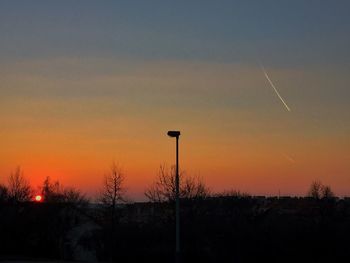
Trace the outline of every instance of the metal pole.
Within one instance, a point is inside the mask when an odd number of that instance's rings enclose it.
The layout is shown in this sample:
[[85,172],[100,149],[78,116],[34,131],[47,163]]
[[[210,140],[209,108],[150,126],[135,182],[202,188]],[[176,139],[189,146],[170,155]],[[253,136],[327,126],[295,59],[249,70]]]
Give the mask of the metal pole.
[[177,263],[180,262],[180,212],[179,201],[180,203],[179,197],[180,193],[179,184],[179,136],[177,136],[176,139],[176,184],[176,261]]

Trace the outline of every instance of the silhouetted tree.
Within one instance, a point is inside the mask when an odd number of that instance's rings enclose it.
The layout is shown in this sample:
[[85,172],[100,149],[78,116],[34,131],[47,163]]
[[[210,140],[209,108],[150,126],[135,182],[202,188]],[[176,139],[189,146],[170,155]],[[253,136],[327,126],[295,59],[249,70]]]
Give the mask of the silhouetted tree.
[[309,190],[308,195],[309,196],[315,199],[319,199],[324,198],[329,199],[327,198],[332,198],[335,196],[330,186],[323,185],[321,182],[322,181],[314,181],[311,185]]
[[68,203],[69,203],[77,205],[82,205],[88,203],[88,200],[84,194],[83,194],[78,190],[74,188],[70,187],[64,187],[57,181],[51,182],[51,181],[50,177],[47,177],[44,181],[42,186],[41,189],[44,200],[44,202]]
[[85,204],[89,203],[89,199],[77,189],[72,187],[67,187],[63,189],[63,194],[62,192],[63,198],[63,202],[70,203],[78,205],[87,205]]
[[329,199],[334,198],[335,196],[330,186],[323,186],[322,191],[322,198]]
[[312,183],[309,190],[308,195],[309,196],[315,199],[320,199],[322,195],[322,184],[321,182],[317,180],[317,181],[312,182]]
[[[145,195],[150,201],[154,202],[158,202],[171,201],[175,199],[176,187],[175,181],[176,175],[176,170],[175,166],[168,168],[164,165],[161,165],[159,169],[156,181],[145,191]],[[184,172],[179,172],[180,182],[180,197],[183,198],[193,199],[198,198],[204,198],[210,196],[210,190],[199,177],[185,176]]]
[[124,195],[125,191],[123,187],[123,183],[125,178],[122,170],[118,164],[114,163],[111,166],[109,173],[108,173],[104,176],[103,187],[100,193],[100,195],[99,200],[107,207],[109,207],[115,210],[117,204],[125,201]]
[[41,188],[41,191],[45,202],[55,202],[61,200],[60,185],[58,181],[52,182],[51,181],[50,177],[46,177]]
[[117,238],[118,227],[119,223],[118,204],[125,202],[125,190],[123,186],[125,177],[123,172],[120,166],[113,162],[108,173],[104,176],[102,189],[101,189],[99,197],[99,201],[103,204],[104,208],[103,210],[105,214],[104,215],[105,222],[104,227],[106,235],[107,243],[106,251],[109,259],[113,261],[117,256],[115,248],[118,246],[117,243],[122,241]]
[[8,190],[6,186],[1,184],[0,185],[0,202],[4,202],[8,201]]
[[32,190],[29,183],[24,177],[23,173],[20,167],[16,167],[18,168],[12,173],[11,174],[8,179],[8,191],[9,199],[16,202],[22,202],[31,200],[32,196]]

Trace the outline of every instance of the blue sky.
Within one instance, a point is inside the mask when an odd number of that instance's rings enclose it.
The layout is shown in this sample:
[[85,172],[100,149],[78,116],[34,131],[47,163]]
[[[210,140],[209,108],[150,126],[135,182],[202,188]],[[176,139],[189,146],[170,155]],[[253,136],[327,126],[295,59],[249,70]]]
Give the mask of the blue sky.
[[205,60],[222,62],[253,61],[259,58],[271,64],[276,63],[283,65],[299,65],[323,63],[333,63],[350,64],[348,55],[350,21],[348,14],[350,3],[345,1],[140,1],[96,1],[0,1],[0,30],[2,37],[0,45],[0,55],[2,59],[16,59],[71,56],[124,57],[139,59],[174,59]]

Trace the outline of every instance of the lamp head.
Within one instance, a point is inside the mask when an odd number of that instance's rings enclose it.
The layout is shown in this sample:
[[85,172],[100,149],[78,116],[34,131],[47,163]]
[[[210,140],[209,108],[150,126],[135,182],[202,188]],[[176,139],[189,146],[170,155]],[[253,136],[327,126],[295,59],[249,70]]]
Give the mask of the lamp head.
[[168,131],[167,135],[170,137],[174,137],[178,138],[180,135],[181,134],[180,131]]

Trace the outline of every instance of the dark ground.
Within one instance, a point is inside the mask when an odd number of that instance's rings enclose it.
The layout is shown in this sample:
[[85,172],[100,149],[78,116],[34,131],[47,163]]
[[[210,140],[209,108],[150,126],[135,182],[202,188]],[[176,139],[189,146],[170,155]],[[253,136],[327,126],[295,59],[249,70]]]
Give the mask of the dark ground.
[[[316,200],[305,198],[247,198],[221,197],[202,200],[181,200],[181,245],[183,262],[339,262],[347,262],[350,257],[350,200]],[[35,259],[46,260],[92,260],[126,262],[174,262],[175,235],[173,209],[174,205],[166,203],[161,204],[143,203],[130,204],[119,208],[113,219],[109,210],[96,206],[78,207],[73,204],[22,203],[20,204],[0,204],[0,261],[17,259],[26,261]],[[83,248],[91,257],[82,256],[78,252]]]

